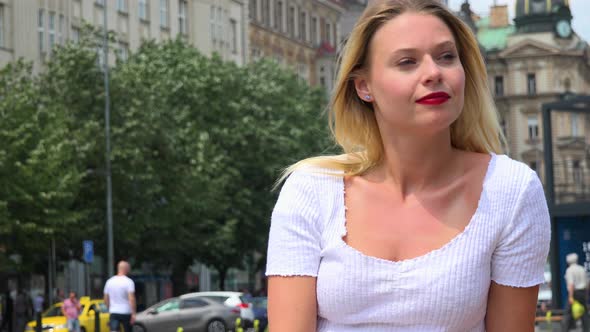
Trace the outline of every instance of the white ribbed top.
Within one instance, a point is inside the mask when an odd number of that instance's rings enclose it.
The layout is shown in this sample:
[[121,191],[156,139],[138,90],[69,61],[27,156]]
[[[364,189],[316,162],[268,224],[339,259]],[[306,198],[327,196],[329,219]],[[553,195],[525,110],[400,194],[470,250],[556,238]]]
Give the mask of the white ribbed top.
[[342,239],[346,232],[343,178],[317,169],[298,170],[288,178],[282,189],[272,215],[268,249],[266,275],[294,276],[301,275],[317,277],[318,331],[376,331],[485,331],[484,323],[488,291],[491,280],[503,285],[518,287],[530,287],[544,282],[544,267],[549,249],[550,237],[550,220],[542,186],[538,177],[528,166],[504,156],[492,154],[477,209],[465,230],[441,248],[416,258],[399,261],[391,261],[366,255],[346,244]]

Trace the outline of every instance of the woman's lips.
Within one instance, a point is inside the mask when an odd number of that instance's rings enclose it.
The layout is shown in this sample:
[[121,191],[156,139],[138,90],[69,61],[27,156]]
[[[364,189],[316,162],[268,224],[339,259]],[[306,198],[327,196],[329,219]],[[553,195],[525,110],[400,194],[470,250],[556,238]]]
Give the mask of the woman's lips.
[[427,95],[417,100],[416,103],[427,105],[438,105],[444,103],[450,99],[450,97],[447,93],[443,92],[436,92]]
[[433,98],[417,101],[418,104],[431,105],[439,105],[444,103],[448,101],[450,99],[448,98],[443,97],[439,97],[437,98]]

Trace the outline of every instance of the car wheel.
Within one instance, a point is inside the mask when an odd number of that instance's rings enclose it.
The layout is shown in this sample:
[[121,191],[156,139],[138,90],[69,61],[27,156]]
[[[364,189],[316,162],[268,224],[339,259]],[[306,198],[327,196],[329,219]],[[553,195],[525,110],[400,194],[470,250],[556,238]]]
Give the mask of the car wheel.
[[207,325],[207,332],[225,332],[226,330],[225,325],[222,321],[218,320],[211,320]]
[[147,332],[147,330],[144,326],[137,324],[136,324],[132,326],[132,332]]

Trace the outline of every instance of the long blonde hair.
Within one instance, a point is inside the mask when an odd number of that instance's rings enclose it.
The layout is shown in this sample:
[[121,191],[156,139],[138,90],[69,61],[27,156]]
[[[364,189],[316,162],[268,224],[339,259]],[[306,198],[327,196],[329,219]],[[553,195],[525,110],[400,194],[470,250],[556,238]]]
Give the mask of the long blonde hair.
[[503,138],[496,109],[488,85],[486,68],[476,38],[469,27],[436,0],[376,0],[366,8],[354,27],[342,51],[339,61],[339,69],[329,109],[329,123],[332,134],[337,144],[342,147],[344,154],[333,156],[319,156],[302,160],[287,168],[279,180],[279,183],[295,170],[307,166],[313,166],[336,170],[339,174],[350,175],[362,174],[382,161],[384,154],[383,144],[371,104],[364,102],[358,97],[354,84],[354,80],[360,71],[368,67],[369,49],[370,42],[377,30],[388,21],[405,12],[415,12],[433,15],[441,19],[449,28],[455,37],[460,59],[465,71],[465,90],[464,107],[459,117],[451,126],[451,144],[456,148],[468,151],[484,153],[500,153]]

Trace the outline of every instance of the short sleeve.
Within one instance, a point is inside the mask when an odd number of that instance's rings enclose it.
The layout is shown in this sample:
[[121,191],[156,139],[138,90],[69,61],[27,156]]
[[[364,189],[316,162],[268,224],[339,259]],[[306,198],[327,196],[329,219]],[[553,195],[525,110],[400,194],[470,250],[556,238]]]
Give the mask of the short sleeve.
[[566,271],[564,278],[566,281],[566,285],[573,285],[575,284],[575,280],[573,272],[575,272],[571,269],[569,267]]
[[103,294],[108,295],[109,293],[109,280],[107,280],[107,282],[105,284],[104,291],[103,289]]
[[135,293],[135,286],[134,282],[130,279],[129,278],[128,292],[129,293]]
[[528,182],[518,197],[509,224],[503,231],[492,257],[492,280],[501,285],[516,287],[529,287],[544,283],[544,269],[549,251],[551,236],[551,224],[547,204],[542,185],[536,173],[531,171]]
[[268,244],[266,276],[316,276],[319,268],[321,245],[320,246],[321,232],[319,225],[319,207],[313,187],[313,181],[314,175],[304,170],[300,170],[293,173],[289,176],[284,184],[272,213]]

